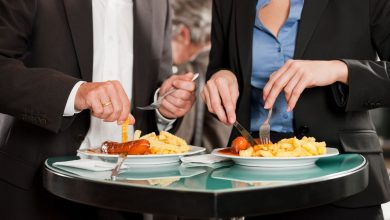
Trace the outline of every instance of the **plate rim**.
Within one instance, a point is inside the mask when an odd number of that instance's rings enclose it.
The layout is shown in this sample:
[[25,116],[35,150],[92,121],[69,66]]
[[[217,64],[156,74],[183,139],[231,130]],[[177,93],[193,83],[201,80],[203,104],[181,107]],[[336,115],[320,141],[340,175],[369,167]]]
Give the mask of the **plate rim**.
[[259,161],[270,160],[278,161],[283,160],[298,160],[313,159],[317,159],[325,157],[335,156],[341,153],[339,151],[337,148],[331,147],[326,147],[328,153],[328,149],[335,152],[323,154],[321,155],[308,156],[296,157],[245,157],[241,156],[229,155],[219,153],[220,150],[223,149],[227,149],[225,148],[219,148],[215,149],[210,153],[212,154],[216,156],[217,156],[234,159],[249,160],[255,160]]
[[[127,155],[127,158],[132,158],[143,159],[141,158],[148,159],[154,158],[169,157],[178,157],[187,155],[191,155],[200,153],[205,151],[207,149],[206,148],[198,146],[191,145],[187,145],[191,148],[188,152],[175,154],[158,154],[138,155]],[[77,152],[78,153],[89,156],[103,157],[110,158],[116,158],[120,155],[116,154],[112,154],[96,153],[90,153],[85,151],[89,150],[91,149],[78,149]]]

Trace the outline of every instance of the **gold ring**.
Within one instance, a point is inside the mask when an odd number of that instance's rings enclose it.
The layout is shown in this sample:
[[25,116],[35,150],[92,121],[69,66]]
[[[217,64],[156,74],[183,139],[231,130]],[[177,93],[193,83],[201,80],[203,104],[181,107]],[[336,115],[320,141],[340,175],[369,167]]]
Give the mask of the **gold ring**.
[[106,107],[112,104],[109,100],[108,102],[102,103],[102,107]]

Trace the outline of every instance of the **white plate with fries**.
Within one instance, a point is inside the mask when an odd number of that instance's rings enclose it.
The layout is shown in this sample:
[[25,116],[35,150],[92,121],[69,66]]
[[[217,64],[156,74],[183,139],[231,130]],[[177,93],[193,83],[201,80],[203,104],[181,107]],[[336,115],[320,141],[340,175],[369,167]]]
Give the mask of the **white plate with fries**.
[[213,155],[225,158],[229,158],[233,160],[237,164],[248,166],[271,167],[288,168],[292,167],[305,166],[311,165],[315,163],[315,161],[321,158],[333,156],[338,155],[339,153],[338,149],[334,148],[326,147],[326,153],[321,155],[310,156],[292,157],[261,157],[255,156],[249,157],[230,155],[224,153],[218,152],[223,148],[215,149],[212,153]]
[[[127,155],[127,158],[124,163],[134,165],[155,165],[173,163],[177,163],[180,159],[181,156],[193,155],[205,151],[205,148],[196,146],[189,145],[190,149],[189,151],[183,153],[169,154],[159,154],[137,155]],[[78,153],[87,156],[93,157],[97,157],[105,161],[111,161],[115,162],[119,156],[117,154],[113,154],[99,153],[98,149],[87,149],[85,150],[78,150]]]

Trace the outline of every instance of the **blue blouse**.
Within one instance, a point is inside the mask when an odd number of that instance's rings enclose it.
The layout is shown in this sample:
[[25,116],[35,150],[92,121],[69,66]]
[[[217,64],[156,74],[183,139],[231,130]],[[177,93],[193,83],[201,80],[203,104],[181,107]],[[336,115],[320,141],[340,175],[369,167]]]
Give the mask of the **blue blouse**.
[[[252,63],[251,90],[251,131],[258,131],[260,126],[266,118],[268,111],[264,109],[263,93],[263,89],[269,78],[270,74],[277,70],[288,60],[293,58],[298,27],[301,14],[303,8],[304,0],[291,0],[289,16],[281,28],[277,37],[274,36],[261,21],[258,16],[259,10],[263,7],[268,4],[270,0],[258,0],[256,8],[257,12],[253,32]],[[271,129],[273,131],[286,133],[289,132],[293,132],[293,116],[292,112],[287,112],[287,103],[283,92],[277,98],[273,108],[273,114],[270,121]]]

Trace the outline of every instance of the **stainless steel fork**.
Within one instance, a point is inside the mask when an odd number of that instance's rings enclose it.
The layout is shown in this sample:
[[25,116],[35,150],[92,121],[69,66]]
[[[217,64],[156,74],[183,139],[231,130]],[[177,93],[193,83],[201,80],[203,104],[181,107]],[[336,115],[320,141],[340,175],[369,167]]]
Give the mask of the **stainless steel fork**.
[[112,171],[111,176],[110,175],[111,180],[115,181],[116,180],[119,173],[121,167],[123,163],[126,159],[127,157],[127,153],[123,153],[119,154],[116,166],[114,168]]
[[260,144],[269,144],[270,142],[270,126],[269,121],[271,117],[272,113],[272,108],[271,108],[268,113],[268,115],[264,122],[263,123],[260,127],[259,132]]

